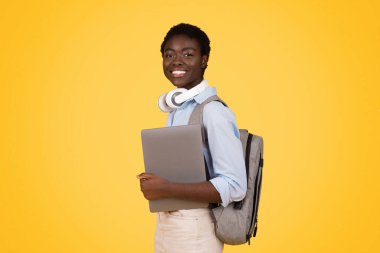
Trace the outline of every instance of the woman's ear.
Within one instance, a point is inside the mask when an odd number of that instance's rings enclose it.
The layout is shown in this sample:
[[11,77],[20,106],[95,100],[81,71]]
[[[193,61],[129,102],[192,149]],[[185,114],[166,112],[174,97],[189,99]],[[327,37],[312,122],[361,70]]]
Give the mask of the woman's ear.
[[201,64],[203,69],[205,69],[207,67],[208,59],[208,55],[203,55],[202,58],[202,63]]

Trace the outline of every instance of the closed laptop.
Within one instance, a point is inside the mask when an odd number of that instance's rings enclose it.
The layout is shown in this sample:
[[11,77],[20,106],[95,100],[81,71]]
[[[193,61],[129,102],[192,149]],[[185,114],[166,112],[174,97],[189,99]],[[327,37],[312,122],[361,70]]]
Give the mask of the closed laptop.
[[[185,125],[181,126],[159,128],[142,130],[142,141],[145,169],[146,172],[153,173],[172,182],[181,183],[196,183],[206,181],[206,177],[203,150],[201,127],[200,125]],[[208,206],[208,203],[186,200],[174,199],[149,200],[149,207],[151,212],[168,211],[186,209],[203,208]]]

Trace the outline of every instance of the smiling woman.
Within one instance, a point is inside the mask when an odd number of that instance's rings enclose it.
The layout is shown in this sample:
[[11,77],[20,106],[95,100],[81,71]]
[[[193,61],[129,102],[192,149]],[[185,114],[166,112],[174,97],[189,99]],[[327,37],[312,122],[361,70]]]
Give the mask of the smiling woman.
[[207,65],[208,55],[201,55],[200,45],[196,39],[189,38],[187,35],[176,35],[171,38],[166,44],[164,51],[163,58],[163,67],[165,76],[176,86],[179,88],[183,88],[190,89],[201,82],[203,78],[204,69]]
[[[208,144],[205,148],[204,155],[210,177],[210,181],[188,184],[171,182],[152,173],[143,173],[139,175],[141,191],[146,199],[151,200],[169,198],[174,198],[209,203],[215,203],[225,206],[234,201],[238,201],[244,198],[246,191],[246,177],[242,146],[239,138],[239,134],[234,115],[231,110],[218,101],[213,101],[205,105],[203,115],[203,124],[207,132]],[[203,79],[210,52],[210,41],[205,33],[197,27],[189,24],[180,24],[171,28],[167,34],[161,46],[161,51],[163,59],[163,71],[168,80],[179,89],[168,93],[167,97],[175,98],[173,93],[183,93],[186,100],[181,102],[166,100],[167,104],[163,111],[170,112],[167,122],[168,127],[188,124],[190,116],[196,106],[201,104],[211,97],[216,95],[216,88],[208,86],[208,81]],[[208,252],[219,253],[223,251],[223,243],[215,236],[213,220],[209,208],[201,208],[188,210],[178,210],[166,212],[158,212],[155,239],[155,253],[166,252]],[[171,106],[172,102],[176,106]]]
[[185,34],[185,29],[189,25],[184,24],[172,28],[165,38],[161,46],[161,51],[163,58],[163,68],[165,76],[176,86],[179,88],[183,88],[190,89],[198,84],[203,80],[203,76],[205,69],[206,69],[210,51],[209,40],[206,34],[196,30],[191,33],[187,32]]

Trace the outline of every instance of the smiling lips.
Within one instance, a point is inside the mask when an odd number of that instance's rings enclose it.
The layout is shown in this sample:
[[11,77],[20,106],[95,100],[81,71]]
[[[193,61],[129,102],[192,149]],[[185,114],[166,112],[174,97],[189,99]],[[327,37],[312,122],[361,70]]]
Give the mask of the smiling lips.
[[174,77],[183,77],[186,73],[186,71],[184,70],[174,70],[171,72]]

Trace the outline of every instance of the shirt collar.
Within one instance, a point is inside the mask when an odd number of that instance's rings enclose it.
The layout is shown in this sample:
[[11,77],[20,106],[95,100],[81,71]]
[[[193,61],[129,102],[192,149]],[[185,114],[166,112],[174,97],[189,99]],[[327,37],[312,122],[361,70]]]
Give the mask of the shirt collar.
[[[202,103],[210,97],[215,95],[217,94],[216,89],[215,87],[208,86],[205,90],[200,93],[193,98],[198,104],[200,104]],[[207,82],[208,84],[207,80],[203,80],[203,82]]]

